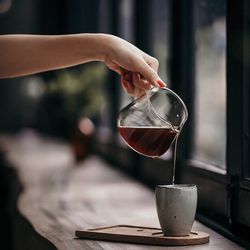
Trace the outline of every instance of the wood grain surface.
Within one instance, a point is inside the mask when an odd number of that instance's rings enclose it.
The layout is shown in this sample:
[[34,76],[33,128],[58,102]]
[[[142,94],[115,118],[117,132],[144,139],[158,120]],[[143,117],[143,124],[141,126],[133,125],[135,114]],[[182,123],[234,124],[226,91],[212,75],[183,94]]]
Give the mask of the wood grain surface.
[[186,236],[164,236],[161,229],[159,228],[145,227],[141,227],[129,225],[114,225],[116,226],[105,227],[93,229],[85,230],[77,230],[75,235],[80,238],[98,240],[104,240],[113,242],[117,242],[134,243],[151,245],[172,246],[178,246],[197,245],[204,244],[209,242],[209,234],[202,232],[192,232]]
[[[91,240],[75,239],[75,231],[85,229],[121,224],[155,227],[159,227],[155,206],[154,193],[149,189],[110,166],[97,156],[91,156],[79,164],[75,165],[69,146],[63,143],[41,137],[31,132],[27,131],[14,137],[1,137],[0,142],[7,152],[8,161],[13,165],[22,188],[21,192],[17,198],[17,211],[27,222],[31,230],[48,242],[48,245],[38,246],[41,241],[37,241],[36,248],[32,244],[32,239],[25,234],[25,229],[20,226],[16,233],[23,237],[17,249],[60,249],[64,250],[85,249],[125,249],[129,250],[146,249],[179,249],[183,247],[167,247],[110,242]],[[193,230],[210,233],[210,242],[206,244],[197,246],[186,246],[185,249],[241,249],[240,247],[213,231],[199,223],[195,222]]]

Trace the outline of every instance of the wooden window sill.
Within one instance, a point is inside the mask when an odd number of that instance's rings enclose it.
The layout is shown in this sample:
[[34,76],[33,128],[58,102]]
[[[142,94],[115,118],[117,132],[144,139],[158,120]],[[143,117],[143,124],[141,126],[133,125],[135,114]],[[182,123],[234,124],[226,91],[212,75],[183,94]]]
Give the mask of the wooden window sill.
[[[29,247],[39,249],[134,249],[179,249],[179,247],[162,247],[99,241],[81,240],[75,239],[74,234],[75,230],[92,228],[122,224],[127,224],[140,226],[159,227],[155,206],[154,195],[151,190],[121,173],[109,165],[97,156],[91,156],[79,164],[74,163],[70,148],[66,145],[60,142],[41,138],[31,132],[14,137],[1,137],[0,142],[8,152],[7,159],[16,172],[18,182],[22,187],[22,191],[17,195],[15,191],[17,206],[16,214],[12,217],[14,228],[14,249],[25,249]],[[206,244],[197,246],[188,246],[184,249],[242,249],[242,248],[195,220],[193,230],[203,231],[210,234],[210,242]],[[17,190],[13,185],[12,190]]]

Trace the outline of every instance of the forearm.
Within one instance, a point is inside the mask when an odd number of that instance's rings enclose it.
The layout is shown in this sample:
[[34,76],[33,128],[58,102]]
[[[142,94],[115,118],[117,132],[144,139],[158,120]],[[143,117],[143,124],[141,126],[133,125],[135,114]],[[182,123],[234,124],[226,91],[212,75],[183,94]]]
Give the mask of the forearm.
[[103,61],[108,50],[109,43],[109,39],[112,40],[110,36],[103,34],[77,34],[75,35],[49,36],[29,35],[4,35],[0,36],[0,78],[20,76],[40,72],[72,66],[91,61]]

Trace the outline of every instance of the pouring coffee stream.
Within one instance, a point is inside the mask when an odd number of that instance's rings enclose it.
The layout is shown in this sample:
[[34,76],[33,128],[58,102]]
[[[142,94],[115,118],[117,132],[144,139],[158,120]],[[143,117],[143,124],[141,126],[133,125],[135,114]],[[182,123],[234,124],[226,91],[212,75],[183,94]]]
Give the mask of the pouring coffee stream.
[[170,146],[174,143],[173,162],[173,177],[172,184],[174,184],[175,178],[175,168],[177,145],[178,137],[183,126],[187,119],[188,113],[185,105],[181,98],[173,91],[167,88],[159,88],[153,87],[144,95],[136,99],[120,111],[118,118],[118,128],[121,135],[127,144],[135,151],[145,156],[155,158],[160,157],[169,150]]

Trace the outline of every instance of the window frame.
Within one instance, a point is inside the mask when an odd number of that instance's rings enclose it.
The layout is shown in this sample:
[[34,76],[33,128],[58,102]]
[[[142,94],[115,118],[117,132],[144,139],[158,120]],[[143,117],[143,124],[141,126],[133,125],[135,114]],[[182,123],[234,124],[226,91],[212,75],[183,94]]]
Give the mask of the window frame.
[[[227,13],[230,18],[227,23],[228,35],[228,39],[227,56],[228,60],[227,67],[227,77],[228,85],[227,98],[228,113],[227,111],[228,120],[227,124],[228,128],[227,134],[228,138],[227,145],[227,162],[228,172],[231,182],[231,217],[234,231],[239,231],[245,233],[246,231],[250,232],[250,179],[244,178],[244,169],[250,164],[249,159],[249,122],[250,118],[249,109],[249,88],[250,80],[249,76],[250,64],[250,53],[249,55],[250,48],[249,44],[250,30],[250,3],[246,0],[241,0],[236,3],[232,0],[228,1],[228,9]],[[241,60],[237,60],[235,53],[235,44],[237,44],[237,55],[240,55]]]

